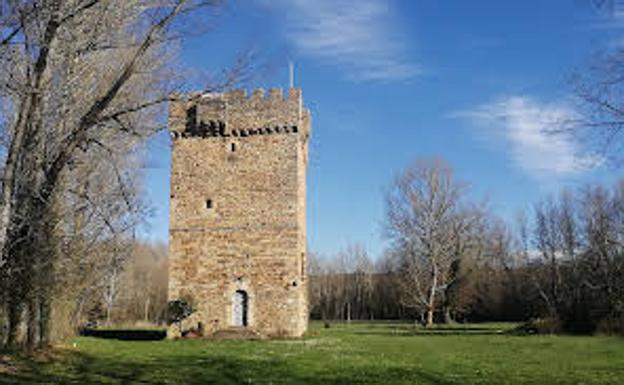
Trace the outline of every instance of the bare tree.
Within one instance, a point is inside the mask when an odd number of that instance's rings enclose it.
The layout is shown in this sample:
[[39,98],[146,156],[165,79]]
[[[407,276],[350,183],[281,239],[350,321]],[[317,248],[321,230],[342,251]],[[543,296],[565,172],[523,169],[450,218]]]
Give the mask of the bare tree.
[[619,166],[623,160],[621,155],[624,148],[624,110],[623,106],[624,96],[624,49],[619,46],[596,57],[585,71],[575,74],[571,80],[573,94],[578,102],[579,115],[566,122],[559,127],[552,127],[547,130],[556,134],[562,131],[573,131],[576,137],[581,139],[587,150],[593,153],[595,162],[606,161]]
[[349,246],[335,255],[328,259],[322,259],[313,253],[309,261],[309,270],[311,278],[310,294],[312,313],[324,320],[335,319],[345,320],[349,322],[354,319],[369,319],[373,318],[374,307],[373,302],[375,268],[364,246],[356,243]]
[[546,306],[549,317],[554,320],[558,320],[558,304],[560,297],[562,278],[560,265],[563,255],[564,244],[560,225],[561,213],[561,208],[552,198],[538,205],[535,210],[535,241],[544,265],[547,269],[541,269],[537,272],[543,272],[542,276],[535,280],[540,295]]
[[387,197],[387,208],[386,227],[388,236],[392,240],[395,255],[399,258],[402,277],[400,281],[405,305],[425,311],[425,325],[429,326],[433,324],[436,304],[440,296],[452,280],[452,267],[458,256],[458,248],[468,223],[467,216],[461,214],[462,208],[461,202],[463,187],[454,180],[452,170],[443,161],[418,161],[404,171],[395,181]]
[[364,246],[356,243],[350,245],[340,252],[338,254],[336,259],[337,265],[336,277],[338,285],[337,289],[341,294],[341,307],[345,315],[344,318],[349,322],[354,318],[362,319],[367,318],[365,314],[369,313],[370,304],[372,292],[372,283],[373,265]]
[[[105,307],[103,315],[107,323],[120,324],[147,323],[154,324],[166,321],[165,312],[167,301],[167,251],[165,245],[153,245],[137,241],[132,244],[128,244],[126,248],[129,252],[124,261],[123,269],[118,271],[115,277],[114,285],[103,287],[102,293]],[[102,296],[96,296],[93,306],[102,301]],[[112,299],[108,297],[114,287],[115,292]],[[109,272],[109,279],[113,277]]]
[[[167,102],[175,84],[171,69],[173,43],[186,35],[203,10],[211,10],[221,2],[213,0],[165,0],[152,2],[120,0],[49,0],[17,1],[5,0],[0,5],[4,12],[0,20],[0,97],[6,106],[3,117],[6,147],[0,196],[0,274],[8,297],[6,301],[9,324],[8,344],[13,344],[24,306],[28,307],[29,327],[28,346],[32,347],[36,339],[44,346],[48,340],[51,302],[60,267],[61,250],[66,250],[67,221],[64,210],[80,201],[88,202],[85,215],[96,215],[105,226],[108,236],[82,239],[80,249],[94,240],[124,239],[127,229],[136,213],[132,190],[126,186],[132,181],[132,167],[119,167],[118,161],[131,152],[147,137],[164,126],[164,121],[160,106]],[[104,209],[88,185],[82,192],[78,189],[73,197],[69,193],[77,165],[99,162],[109,162],[115,187],[108,196],[116,198]]]
[[[495,231],[500,229],[502,222],[494,221],[495,226],[491,226],[488,215],[483,207],[464,205],[455,215],[452,228],[454,248],[452,260],[448,274],[447,282],[442,293],[442,305],[445,323],[453,322],[458,314],[468,312],[469,304],[474,300],[475,270],[482,267],[480,263],[491,248],[492,240],[499,241],[505,237]],[[500,250],[505,250],[503,245]]]
[[611,191],[601,187],[587,188],[581,195],[581,216],[584,244],[582,257],[576,269],[581,274],[577,274],[571,278],[581,283],[580,288],[582,292],[576,294],[573,298],[572,305],[591,301],[591,311],[587,316],[591,322],[610,322],[614,320],[620,323],[619,328],[620,334],[624,329],[624,303],[622,299],[624,294],[624,251],[622,219],[624,214],[622,202],[622,184],[621,182]]

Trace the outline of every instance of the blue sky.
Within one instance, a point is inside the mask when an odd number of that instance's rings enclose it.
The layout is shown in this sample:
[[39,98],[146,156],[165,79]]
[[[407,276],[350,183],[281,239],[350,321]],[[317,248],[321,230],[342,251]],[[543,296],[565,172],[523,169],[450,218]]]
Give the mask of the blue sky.
[[[438,1],[434,0],[252,0],[230,3],[216,18],[205,21],[214,25],[214,32],[185,41],[181,49],[180,65],[188,70],[191,87],[202,88],[202,74],[213,74],[234,61],[240,51],[254,51],[257,74],[247,87],[288,87],[288,60],[296,64],[296,85],[302,88],[306,105],[312,111],[313,123],[308,182],[308,240],[310,250],[329,256],[353,242],[363,243],[375,258],[385,247],[382,231],[385,191],[393,177],[411,162],[420,157],[443,157],[456,170],[457,178],[470,184],[472,200],[486,200],[494,213],[510,220],[519,209],[526,209],[542,197],[564,188],[595,182],[609,183],[618,177],[618,171],[600,164],[602,159],[588,154],[574,136],[544,136],[542,129],[555,122],[575,117],[578,112],[570,96],[569,77],[587,67],[594,55],[622,43],[619,0]],[[142,236],[151,240],[167,242],[170,148],[165,132],[149,142],[145,194],[154,211]]]

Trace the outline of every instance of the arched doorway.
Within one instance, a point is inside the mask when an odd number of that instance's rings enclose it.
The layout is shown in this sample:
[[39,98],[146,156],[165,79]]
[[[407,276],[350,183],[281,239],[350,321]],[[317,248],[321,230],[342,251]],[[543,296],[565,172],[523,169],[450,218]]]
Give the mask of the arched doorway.
[[232,300],[232,326],[237,327],[246,327],[248,320],[248,296],[246,292],[242,290],[237,290],[234,294]]

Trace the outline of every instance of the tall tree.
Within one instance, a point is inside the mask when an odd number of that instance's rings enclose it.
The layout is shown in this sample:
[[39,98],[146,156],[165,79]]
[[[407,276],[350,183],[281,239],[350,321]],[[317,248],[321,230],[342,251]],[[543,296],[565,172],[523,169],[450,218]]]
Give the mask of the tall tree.
[[[3,13],[0,18],[0,97],[6,106],[3,112],[6,142],[0,199],[0,276],[7,294],[6,304],[9,316],[9,344],[13,343],[24,306],[28,309],[29,347],[38,342],[43,345],[48,341],[51,299],[67,226],[63,210],[81,200],[88,203],[90,213],[100,211],[100,219],[108,229],[108,240],[123,237],[124,221],[136,213],[131,190],[127,186],[132,167],[120,166],[118,161],[138,146],[140,142],[163,126],[161,106],[167,102],[174,86],[171,75],[172,43],[189,32],[202,11],[214,9],[221,2],[214,0],[167,0],[148,2],[141,0],[37,0],[23,1],[5,0],[0,3]],[[109,162],[108,175],[114,175],[115,192],[108,195],[112,199],[105,214],[89,186],[74,190],[73,198],[68,193],[74,184],[71,178],[82,177],[79,165]],[[115,221],[106,222],[107,214],[113,214]]]
[[469,216],[462,213],[462,202],[463,186],[455,181],[451,168],[442,161],[436,160],[419,160],[409,167],[395,180],[387,197],[386,229],[389,237],[393,243],[394,252],[399,261],[402,277],[400,281],[405,305],[422,310],[425,314],[424,324],[428,326],[433,324],[437,302],[444,291],[453,280],[453,264],[459,257],[458,252],[469,222]]

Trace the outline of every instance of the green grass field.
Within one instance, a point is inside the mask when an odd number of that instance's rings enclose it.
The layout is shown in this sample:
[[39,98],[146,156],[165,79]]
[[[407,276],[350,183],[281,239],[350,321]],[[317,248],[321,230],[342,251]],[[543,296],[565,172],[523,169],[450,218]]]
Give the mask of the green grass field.
[[35,362],[5,356],[0,361],[0,384],[386,384],[498,384],[624,384],[624,339],[616,337],[515,336],[502,333],[509,325],[475,325],[428,330],[416,329],[408,325],[385,323],[357,323],[349,325],[334,325],[326,330],[319,324],[313,324],[308,336],[301,340],[259,341],[219,341],[201,340],[134,342],[80,338],[76,339],[76,348],[65,348]]

